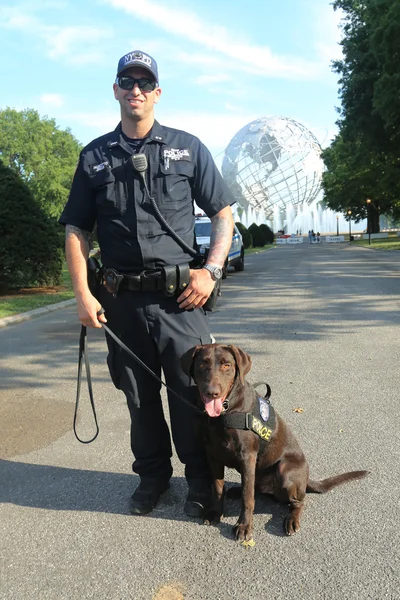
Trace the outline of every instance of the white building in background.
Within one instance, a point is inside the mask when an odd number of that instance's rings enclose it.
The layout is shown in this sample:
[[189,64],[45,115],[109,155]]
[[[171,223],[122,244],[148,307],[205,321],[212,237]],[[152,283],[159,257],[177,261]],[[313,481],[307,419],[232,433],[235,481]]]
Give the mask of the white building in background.
[[[321,184],[324,165],[321,156],[322,149],[315,135],[300,123],[285,117],[262,117],[244,126],[231,140],[224,152],[221,169],[222,174],[237,200],[237,204],[234,208],[235,220],[239,220],[247,227],[253,223],[261,224],[266,223],[275,231],[283,230],[287,233],[306,233],[310,229],[323,233],[336,232],[348,233],[349,224],[342,214],[338,215],[329,209],[323,209],[320,204],[322,197]],[[352,231],[366,229],[364,222],[356,224],[352,222]]]

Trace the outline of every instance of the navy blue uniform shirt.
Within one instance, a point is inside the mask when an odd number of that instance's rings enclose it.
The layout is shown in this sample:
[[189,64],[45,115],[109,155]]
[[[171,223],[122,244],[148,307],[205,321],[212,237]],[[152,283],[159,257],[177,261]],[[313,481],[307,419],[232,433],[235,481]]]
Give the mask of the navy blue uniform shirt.
[[[91,233],[97,221],[97,233],[103,265],[123,273],[138,273],[146,269],[156,269],[166,265],[182,264],[190,262],[192,258],[163,228],[155,216],[141,177],[133,168],[131,158],[135,151],[125,142],[120,123],[115,130],[93,141],[82,150],[68,200],[59,221],[63,225],[69,224]],[[195,248],[194,219],[194,201],[210,218],[225,207],[234,203],[235,199],[220,174],[207,148],[194,136],[182,131],[163,126],[156,121],[140,149],[147,157],[148,166],[146,178],[149,189],[166,221],[189,246]]]

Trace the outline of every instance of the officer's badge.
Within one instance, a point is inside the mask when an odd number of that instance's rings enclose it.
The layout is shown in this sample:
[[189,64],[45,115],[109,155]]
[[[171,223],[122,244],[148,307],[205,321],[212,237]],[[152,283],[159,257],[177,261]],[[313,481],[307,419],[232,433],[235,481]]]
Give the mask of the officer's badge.
[[269,420],[270,412],[270,406],[268,402],[263,398],[258,398],[259,402],[259,409],[260,415],[264,422],[266,422]]

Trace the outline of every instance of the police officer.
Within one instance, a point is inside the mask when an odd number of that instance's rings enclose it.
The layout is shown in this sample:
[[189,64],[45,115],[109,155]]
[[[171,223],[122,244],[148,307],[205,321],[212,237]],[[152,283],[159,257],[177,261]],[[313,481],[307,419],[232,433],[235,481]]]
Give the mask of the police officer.
[[[66,226],[66,257],[74,288],[80,322],[85,326],[99,327],[102,321],[159,377],[163,371],[168,386],[194,404],[194,389],[180,367],[180,355],[195,345],[211,342],[207,313],[203,307],[219,278],[232,240],[233,220],[230,206],[234,199],[219,173],[207,148],[195,137],[185,132],[160,125],[154,118],[154,108],[161,96],[156,60],[142,51],[133,51],[120,58],[113,90],[120,105],[121,121],[115,130],[91,142],[81,153],[68,201],[59,221]],[[170,435],[162,408],[159,383],[125,352],[107,335],[108,351],[107,361],[114,385],[125,393],[131,418],[131,445],[134,456],[133,469],[140,477],[140,482],[131,499],[130,509],[133,514],[146,514],[154,508],[160,496],[168,487],[172,472]],[[211,478],[204,450],[196,436],[196,412],[172,394],[168,394],[172,436],[179,459],[185,464],[185,476],[189,487],[184,510],[189,516],[201,517],[210,501]],[[193,200],[212,220],[211,245],[206,266],[188,270],[193,257],[189,250],[195,247]],[[98,300],[92,295],[87,284],[88,240],[96,222],[102,265],[108,275],[109,286],[101,288]],[[161,216],[183,241],[186,247],[174,238],[156,214],[157,206]],[[139,171],[134,159],[138,153],[146,158]],[[187,273],[186,285],[179,281],[179,274]],[[105,313],[97,316],[103,306]]]

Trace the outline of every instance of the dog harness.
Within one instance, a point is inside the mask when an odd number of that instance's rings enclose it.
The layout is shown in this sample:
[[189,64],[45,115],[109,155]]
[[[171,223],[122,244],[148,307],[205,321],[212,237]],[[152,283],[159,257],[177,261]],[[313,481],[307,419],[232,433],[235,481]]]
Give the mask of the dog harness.
[[[264,384],[268,387],[265,397],[260,397],[255,390],[255,399],[253,411],[251,413],[235,412],[230,412],[226,414],[222,414],[221,417],[224,427],[245,430],[250,430],[257,434],[261,439],[267,442],[269,441],[276,424],[275,411],[270,401],[271,390],[269,384]],[[261,384],[254,384],[254,387]]]

